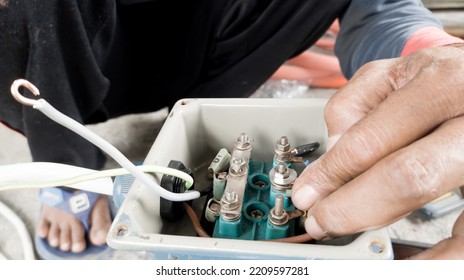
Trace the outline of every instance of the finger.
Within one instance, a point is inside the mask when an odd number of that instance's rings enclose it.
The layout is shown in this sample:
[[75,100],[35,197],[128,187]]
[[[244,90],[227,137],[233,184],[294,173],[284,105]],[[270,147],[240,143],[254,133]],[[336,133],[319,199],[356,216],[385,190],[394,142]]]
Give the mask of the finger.
[[[361,115],[358,116],[344,116],[328,119],[329,133],[337,133],[349,126],[340,138],[335,146],[322,157],[307,168],[294,183],[294,204],[299,208],[304,210],[308,209],[319,199],[334,191],[372,166],[387,155],[405,146],[422,137],[446,120],[462,114],[464,109],[461,105],[464,100],[464,94],[459,94],[464,85],[464,79],[455,79],[451,81],[439,83],[430,82],[438,76],[447,71],[442,64],[438,67],[424,68],[416,72],[414,79],[408,80],[406,84],[398,78],[389,78],[387,84],[394,85],[395,91],[387,96],[380,104],[376,105],[372,99],[360,100],[357,104],[363,104],[360,109],[353,108],[349,110]],[[404,72],[403,66],[394,66],[395,72]],[[464,74],[464,66],[459,66],[458,70]],[[361,117],[364,109],[368,113],[365,117]],[[378,97],[381,97],[383,90],[378,90]],[[451,91],[456,94],[444,94]],[[372,105],[376,106],[369,111]],[[348,104],[356,104],[355,101]]]
[[420,260],[439,260],[464,259],[464,212],[462,212],[456,221],[454,225],[452,233],[452,237],[441,241],[437,244],[431,248],[416,255],[409,258],[409,259]]
[[462,169],[464,165],[464,116],[446,122],[435,131],[424,138],[396,152],[382,160],[368,170],[325,198],[316,203],[311,209],[310,216],[306,221],[305,226],[309,234],[315,238],[320,239],[328,236],[332,237],[361,232],[373,228],[385,226],[441,195],[461,185],[464,180]]
[[347,129],[370,113],[374,109],[396,89],[390,79],[386,78],[391,74],[391,69],[398,60],[382,60],[369,63],[362,67],[350,80],[343,88],[334,94],[327,104],[324,117],[327,125],[329,138],[333,136],[343,134]]
[[[387,98],[388,94],[394,90],[389,80],[385,78],[389,74],[389,69],[394,62],[392,59],[370,63],[361,68],[345,87],[338,91],[329,101],[325,109],[325,118],[328,130],[328,140],[327,147],[330,148],[340,137],[347,129],[365,117],[384,100]],[[335,189],[345,182],[331,176],[332,171],[326,162],[330,162],[335,160],[333,155],[327,160],[323,159],[328,155],[325,154],[305,169],[295,182],[293,188],[292,200],[296,207],[300,209],[307,210],[321,197],[325,196]]]
[[[435,97],[444,97],[449,102],[450,93],[462,92],[463,79],[448,79],[453,76],[461,78],[464,73],[464,53],[458,47],[440,47],[426,49],[416,52],[404,58],[373,61],[360,68],[350,80],[346,87],[336,93],[327,104],[325,115],[328,128],[329,137],[343,133],[355,123],[366,115],[391,94],[406,85],[412,80],[418,80],[419,93],[424,89],[432,95],[430,101],[435,101]],[[415,104],[402,104],[407,107]],[[449,92],[450,88],[455,90]],[[418,94],[417,99],[422,96]]]

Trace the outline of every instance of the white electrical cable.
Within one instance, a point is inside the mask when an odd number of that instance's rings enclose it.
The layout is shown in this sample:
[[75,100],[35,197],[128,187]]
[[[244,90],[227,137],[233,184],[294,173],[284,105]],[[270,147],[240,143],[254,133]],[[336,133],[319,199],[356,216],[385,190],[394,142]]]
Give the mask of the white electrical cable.
[[[17,229],[19,237],[22,242],[23,252],[23,256],[25,260],[34,260],[35,257],[32,240],[26,227],[24,223],[10,208],[0,201],[0,213]],[[2,257],[6,259],[5,255]],[[1,260],[1,255],[0,258]]]
[[67,183],[68,179],[84,175],[85,174],[93,174],[97,172],[96,170],[56,163],[32,162],[34,163],[23,163],[0,166],[0,191],[4,191],[16,189],[27,189],[64,186],[71,187],[77,189],[94,192],[106,195],[112,195],[113,181],[109,178],[93,179],[94,180],[74,182]]
[[[63,164],[42,162],[33,162],[29,163],[24,163],[0,166],[0,191],[20,189],[44,188],[58,186],[66,186],[86,191],[108,195],[113,195],[113,182],[110,177],[128,174],[131,172],[123,168],[119,168],[100,171]],[[28,231],[24,223],[13,211],[0,201],[0,214],[10,221],[17,230],[22,243],[23,251],[23,256],[25,260],[35,260],[33,244]],[[143,172],[152,173],[160,173],[177,177],[186,182],[186,190],[193,184],[193,178],[188,174],[179,170],[167,167],[148,165],[144,165],[135,167]],[[5,260],[7,259],[0,251],[0,260]]]
[[144,185],[151,188],[162,197],[171,201],[183,201],[192,200],[200,197],[200,193],[197,191],[190,191],[183,193],[173,193],[163,188],[147,175],[141,171],[118,150],[99,136],[90,131],[86,127],[58,111],[46,101],[44,99],[40,99],[37,104],[32,107],[37,109],[54,121],[64,126],[91,142],[105,152],[137,178]]
[[102,138],[94,133],[78,122],[58,111],[45,100],[43,99],[35,100],[23,97],[19,92],[19,87],[23,86],[32,91],[34,95],[39,95],[39,91],[33,84],[28,81],[23,79],[19,79],[14,81],[11,87],[11,92],[15,99],[24,104],[29,105],[38,110],[54,121],[71,130],[98,147],[110,156],[123,167],[136,177],[141,183],[150,188],[162,197],[171,201],[183,201],[192,200],[200,197],[200,193],[197,191],[188,191],[184,193],[175,193],[168,191],[155,182],[153,179],[141,171],[118,150],[113,146]]
[[[65,186],[86,191],[108,195],[113,195],[113,182],[110,177],[128,174],[131,173],[123,168],[119,168],[100,171],[63,164],[44,162],[32,162],[30,163],[24,163],[0,166],[0,191],[16,189],[26,189],[43,188],[61,186]],[[193,178],[188,174],[179,170],[167,167],[148,165],[136,166],[136,168],[142,172],[149,173],[160,173],[177,177],[186,182],[186,190],[193,184]]]

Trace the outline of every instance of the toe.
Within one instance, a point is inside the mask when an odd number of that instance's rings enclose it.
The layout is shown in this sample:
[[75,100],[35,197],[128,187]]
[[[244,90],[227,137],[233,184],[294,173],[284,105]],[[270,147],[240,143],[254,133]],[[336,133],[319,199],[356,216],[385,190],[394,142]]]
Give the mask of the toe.
[[86,247],[85,234],[85,232],[83,226],[79,223],[73,223],[70,228],[71,246],[71,251],[74,253],[80,253],[84,251]]
[[37,235],[41,238],[45,238],[48,236],[50,228],[50,223],[45,217],[41,217],[39,222],[38,224],[37,231]]
[[65,251],[69,251],[71,248],[71,230],[69,226],[67,225],[63,225],[60,229],[60,250]]
[[108,201],[102,195],[95,204],[90,219],[91,228],[90,229],[90,240],[93,244],[98,246],[102,245],[106,243],[106,237],[109,229],[111,225],[111,218]]
[[60,230],[57,224],[51,223],[48,234],[48,242],[50,246],[55,248],[59,246]]

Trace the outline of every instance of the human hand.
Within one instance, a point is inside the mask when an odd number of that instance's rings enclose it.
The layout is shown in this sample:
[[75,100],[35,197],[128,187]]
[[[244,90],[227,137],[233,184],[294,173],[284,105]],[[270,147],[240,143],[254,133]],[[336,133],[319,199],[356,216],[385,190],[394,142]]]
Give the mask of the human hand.
[[[294,184],[292,198],[294,205],[300,209],[309,211],[305,226],[308,233],[317,239],[321,239],[351,234],[388,225],[441,195],[461,185],[464,181],[462,169],[464,162],[464,68],[464,43],[449,46],[424,49],[403,58],[376,61],[363,66],[345,87],[335,94],[327,104],[325,115],[329,135],[328,151],[304,170]],[[460,218],[455,228],[455,232],[462,232],[464,218]],[[464,258],[462,249],[459,257]]]

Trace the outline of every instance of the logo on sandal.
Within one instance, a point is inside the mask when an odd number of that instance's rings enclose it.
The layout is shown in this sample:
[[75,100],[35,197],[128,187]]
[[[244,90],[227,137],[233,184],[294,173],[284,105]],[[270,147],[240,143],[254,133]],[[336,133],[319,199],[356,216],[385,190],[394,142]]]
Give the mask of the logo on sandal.
[[90,208],[90,204],[89,199],[86,193],[80,193],[70,198],[69,201],[70,207],[72,212],[77,214],[78,213],[82,212]]

